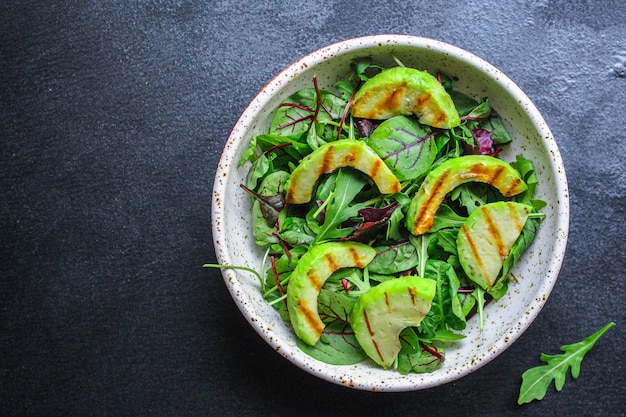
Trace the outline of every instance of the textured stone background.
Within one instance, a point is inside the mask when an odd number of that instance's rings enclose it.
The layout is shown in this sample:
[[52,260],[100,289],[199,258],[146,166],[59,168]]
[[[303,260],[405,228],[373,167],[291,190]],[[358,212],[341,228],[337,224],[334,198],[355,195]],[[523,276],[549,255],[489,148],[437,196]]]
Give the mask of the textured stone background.
[[[625,347],[626,213],[626,6],[622,0],[589,2],[580,0],[463,2],[453,1],[262,1],[44,2],[6,0],[0,4],[0,415],[93,415],[340,416],[479,415],[614,416],[626,413]],[[541,110],[559,145],[569,179],[571,202],[570,240],[562,272],[550,299],[534,324],[511,348],[479,371],[459,381],[428,391],[384,395],[350,390],[326,383],[297,369],[275,353],[249,327],[229,297],[218,271],[202,270],[202,263],[215,261],[210,230],[210,203],[213,174],[227,135],[247,103],[273,75],[305,53],[346,38],[382,32],[428,36],[460,46],[494,64],[518,84]],[[544,400],[520,407],[516,403],[522,371],[539,363],[539,353],[558,353],[559,346],[581,340],[609,321],[618,323],[585,358],[579,380],[569,379],[560,394],[551,389]]]

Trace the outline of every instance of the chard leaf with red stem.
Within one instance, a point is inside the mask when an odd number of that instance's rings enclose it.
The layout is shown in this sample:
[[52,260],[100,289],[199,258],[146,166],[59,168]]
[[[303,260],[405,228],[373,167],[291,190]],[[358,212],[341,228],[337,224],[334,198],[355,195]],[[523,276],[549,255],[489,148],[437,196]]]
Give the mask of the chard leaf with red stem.
[[379,155],[400,181],[415,179],[425,174],[432,165],[437,155],[437,146],[432,132],[418,123],[415,119],[404,116],[396,116],[381,123],[371,135],[367,141],[368,145]]

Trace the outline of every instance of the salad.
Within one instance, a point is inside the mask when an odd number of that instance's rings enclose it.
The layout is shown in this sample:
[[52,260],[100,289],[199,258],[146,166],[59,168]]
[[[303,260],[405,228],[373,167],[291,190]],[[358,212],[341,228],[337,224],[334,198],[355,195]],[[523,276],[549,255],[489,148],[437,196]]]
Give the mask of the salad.
[[366,58],[353,62],[351,76],[323,89],[313,76],[312,85],[289,96],[277,108],[268,131],[253,137],[239,164],[250,166],[243,189],[254,199],[251,216],[255,242],[266,251],[259,276],[263,297],[292,325],[299,348],[318,360],[340,366],[368,360],[401,373],[434,371],[444,362],[446,346],[460,339],[470,317],[476,315],[482,331],[484,305],[503,296],[514,277],[511,270],[531,243],[541,222],[544,202],[532,198],[537,182],[533,162],[519,155],[509,163],[498,156],[512,139],[486,97],[479,101],[454,90],[454,78],[402,66],[380,67]]

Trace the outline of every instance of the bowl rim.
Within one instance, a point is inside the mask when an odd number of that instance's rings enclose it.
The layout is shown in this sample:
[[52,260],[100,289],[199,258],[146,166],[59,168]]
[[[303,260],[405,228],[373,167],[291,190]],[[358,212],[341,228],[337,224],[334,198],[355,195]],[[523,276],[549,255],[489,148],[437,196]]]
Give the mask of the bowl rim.
[[569,192],[563,162],[555,140],[543,117],[527,95],[507,76],[491,64],[470,52],[445,42],[421,36],[390,34],[382,34],[357,37],[333,43],[311,52],[291,63],[268,81],[247,105],[231,130],[220,157],[214,180],[211,209],[211,219],[213,242],[218,263],[231,266],[229,255],[224,243],[226,230],[222,229],[225,207],[220,203],[226,191],[226,179],[232,166],[238,163],[233,159],[243,135],[237,133],[245,131],[271,98],[275,90],[305,69],[313,66],[331,57],[358,50],[390,45],[427,49],[441,52],[476,68],[486,74],[519,102],[524,104],[525,112],[541,136],[541,140],[552,162],[549,167],[557,189],[560,194],[559,203],[555,208],[557,219],[556,225],[561,238],[555,240],[553,255],[545,269],[548,273],[536,291],[546,295],[541,299],[535,299],[526,308],[526,313],[515,321],[516,332],[506,335],[497,341],[487,355],[477,358],[474,364],[466,367],[460,372],[449,372],[438,378],[433,378],[420,385],[403,383],[399,380],[381,390],[379,384],[357,381],[347,384],[342,378],[306,364],[299,356],[281,352],[279,342],[269,337],[263,319],[258,317],[253,307],[243,301],[240,294],[244,292],[233,270],[221,269],[224,281],[235,303],[248,322],[263,339],[284,357],[300,368],[322,379],[333,383],[358,389],[390,392],[395,391],[409,391],[429,388],[451,382],[477,370],[497,357],[522,335],[537,317],[555,285],[565,253],[569,228]]

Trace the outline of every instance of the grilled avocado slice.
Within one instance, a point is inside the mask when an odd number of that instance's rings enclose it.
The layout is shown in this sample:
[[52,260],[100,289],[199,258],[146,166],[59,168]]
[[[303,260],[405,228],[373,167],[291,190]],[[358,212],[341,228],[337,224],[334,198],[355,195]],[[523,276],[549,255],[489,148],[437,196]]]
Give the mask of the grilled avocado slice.
[[370,176],[382,194],[392,194],[400,191],[400,182],[383,161],[365,142],[352,139],[343,139],[322,145],[304,158],[291,174],[286,186],[286,204],[300,204],[307,203],[311,199],[314,186],[321,175],[326,174],[343,167],[352,167]]
[[436,78],[427,72],[411,68],[398,66],[382,71],[364,83],[357,93],[351,108],[352,114],[355,117],[381,120],[390,118],[397,115],[415,115],[420,123],[439,128],[449,129],[458,126],[460,122],[459,115],[449,94]]
[[447,160],[429,173],[413,198],[408,208],[406,220],[407,228],[415,235],[426,233],[433,225],[436,212],[443,201],[447,193],[463,183],[474,181],[486,183],[494,186],[505,196],[509,197],[525,191],[527,187],[517,170],[507,163],[497,158],[485,155],[469,155]]
[[311,346],[315,345],[319,339],[325,326],[319,316],[318,309],[318,297],[323,284],[332,273],[341,268],[351,267],[364,268],[376,256],[376,250],[365,244],[353,242],[328,242],[311,247],[300,259],[289,280],[287,291],[287,303],[290,320],[297,336]]
[[372,360],[384,368],[388,368],[392,365],[401,349],[399,338],[400,332],[405,328],[411,326],[418,326],[429,311],[436,291],[436,281],[414,276],[406,276],[400,278],[384,281],[359,297],[350,314],[350,323],[355,334],[356,339],[367,354]]
[[457,239],[457,246],[460,264],[470,279],[484,289],[489,290],[496,283],[504,262],[508,256],[513,245],[517,240],[532,209],[531,206],[515,202],[497,202],[484,205],[474,211],[468,218],[460,229]]

